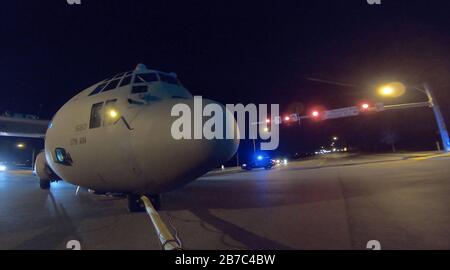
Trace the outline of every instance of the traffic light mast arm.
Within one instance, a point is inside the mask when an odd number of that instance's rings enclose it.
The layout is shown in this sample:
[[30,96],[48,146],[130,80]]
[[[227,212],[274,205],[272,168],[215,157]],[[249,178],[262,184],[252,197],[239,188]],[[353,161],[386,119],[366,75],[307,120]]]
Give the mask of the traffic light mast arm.
[[427,101],[427,102],[408,103],[403,104],[385,105],[383,106],[384,110],[404,109],[408,108],[425,107],[432,107],[432,105],[431,103]]

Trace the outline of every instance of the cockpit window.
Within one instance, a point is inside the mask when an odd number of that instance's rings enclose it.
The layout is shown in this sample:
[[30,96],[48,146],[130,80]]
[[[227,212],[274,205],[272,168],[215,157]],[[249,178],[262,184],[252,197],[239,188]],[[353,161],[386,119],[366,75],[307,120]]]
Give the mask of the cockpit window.
[[136,93],[143,93],[147,92],[147,85],[133,85],[131,93],[135,94]]
[[121,79],[116,79],[111,81],[110,81],[106,87],[104,88],[102,92],[108,91],[116,88],[120,80]]
[[177,79],[175,77],[160,73],[159,74],[161,81],[171,84],[173,84],[178,85],[179,83]]
[[99,85],[89,94],[89,96],[94,95],[98,93],[105,87],[106,83],[103,83]]
[[104,119],[103,124],[104,126],[108,126],[114,124],[119,119],[118,112],[116,108],[116,105],[117,99],[112,99],[114,100],[109,100],[105,102],[104,111]]
[[126,85],[130,84],[131,78],[133,76],[129,75],[125,77],[124,77],[121,82],[119,86],[119,87],[126,86]]
[[96,103],[92,105],[91,110],[90,120],[89,127],[91,129],[100,127],[102,123],[102,114],[103,102],[99,102],[101,103]]
[[135,78],[133,83],[142,83],[149,82],[158,81],[158,77],[157,77],[156,73],[145,73],[141,74],[136,74]]
[[[176,77],[169,74],[159,72],[137,73],[131,71],[120,73],[101,82],[89,95],[89,96],[108,91],[112,90],[118,87],[128,86],[132,81],[133,85],[132,88],[131,93],[144,93],[148,91],[148,84],[154,82],[160,81],[174,85],[181,85],[179,81]],[[132,78],[134,73],[134,79]]]

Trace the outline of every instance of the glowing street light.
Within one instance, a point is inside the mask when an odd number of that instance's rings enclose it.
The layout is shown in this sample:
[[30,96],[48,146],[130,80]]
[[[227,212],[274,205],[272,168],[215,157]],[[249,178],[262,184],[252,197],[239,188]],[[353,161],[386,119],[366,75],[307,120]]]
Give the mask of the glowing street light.
[[19,143],[15,146],[20,149],[21,149],[25,148],[25,144],[23,143]]
[[337,141],[338,139],[339,138],[335,136],[331,139],[333,139],[333,141]]
[[393,94],[394,93],[394,89],[390,86],[385,86],[381,88],[380,93],[385,96],[388,96]]
[[386,97],[398,97],[404,94],[406,89],[405,85],[399,82],[392,82],[381,86],[378,90],[379,95]]

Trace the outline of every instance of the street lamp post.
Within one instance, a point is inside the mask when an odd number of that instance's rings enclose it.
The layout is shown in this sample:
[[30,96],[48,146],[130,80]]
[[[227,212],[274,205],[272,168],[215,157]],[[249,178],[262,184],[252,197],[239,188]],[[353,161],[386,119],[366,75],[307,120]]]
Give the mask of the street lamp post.
[[35,147],[32,147],[31,162],[31,167],[32,171],[34,169],[35,161],[36,154]]
[[[450,142],[448,134],[444,120],[442,114],[436,101],[436,99],[428,84],[424,83],[424,88],[414,87],[412,88],[426,94],[428,99],[428,102],[420,102],[416,103],[400,104],[390,105],[384,106],[384,109],[400,109],[418,107],[422,107],[427,106],[432,108],[433,110],[441,138],[443,149],[446,153],[450,151]],[[404,93],[404,87],[401,83],[392,83],[380,88],[379,94],[387,96],[398,96]],[[395,89],[400,87],[403,89]],[[395,84],[395,88],[393,85]]]
[[450,142],[447,129],[441,112],[439,107],[433,94],[431,90],[427,84],[424,84],[424,88],[425,92],[427,95],[430,105],[433,109],[433,110],[441,138],[444,151],[449,152],[450,150]]

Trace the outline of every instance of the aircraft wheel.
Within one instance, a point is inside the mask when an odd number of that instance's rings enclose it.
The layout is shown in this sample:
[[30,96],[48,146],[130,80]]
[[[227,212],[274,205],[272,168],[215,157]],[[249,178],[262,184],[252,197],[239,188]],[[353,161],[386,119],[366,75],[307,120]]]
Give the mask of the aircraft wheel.
[[136,194],[129,194],[127,195],[128,203],[128,208],[129,212],[141,212],[145,211],[145,207],[144,207],[143,203],[140,198],[140,195]]
[[50,187],[50,180],[48,179],[40,179],[40,188],[46,190],[48,190]]

